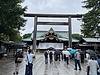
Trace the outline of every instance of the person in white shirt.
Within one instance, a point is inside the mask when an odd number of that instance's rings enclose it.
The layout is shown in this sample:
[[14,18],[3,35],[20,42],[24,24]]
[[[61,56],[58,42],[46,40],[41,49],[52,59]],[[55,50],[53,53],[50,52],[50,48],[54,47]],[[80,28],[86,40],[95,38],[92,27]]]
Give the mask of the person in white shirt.
[[90,56],[87,52],[86,54],[86,60],[88,61],[90,58]]
[[97,75],[97,71],[99,67],[99,65],[97,61],[96,61],[94,56],[90,56],[90,60],[88,60],[88,63],[89,71],[87,75],[91,74],[92,75]]
[[64,51],[63,52],[63,56],[65,53],[66,59],[67,66],[69,64],[69,60],[70,52],[66,50]]
[[32,75],[32,68],[34,55],[32,52],[32,50],[29,50],[28,53],[25,58],[26,64],[26,66],[25,75]]
[[67,66],[69,63],[69,58],[70,54],[69,51],[66,51],[66,58]]

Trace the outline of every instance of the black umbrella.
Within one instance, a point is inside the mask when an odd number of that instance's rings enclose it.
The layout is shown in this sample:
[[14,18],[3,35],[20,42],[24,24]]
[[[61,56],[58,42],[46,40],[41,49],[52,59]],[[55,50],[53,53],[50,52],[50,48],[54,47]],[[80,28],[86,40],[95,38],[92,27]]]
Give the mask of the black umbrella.
[[54,50],[54,48],[52,47],[47,48],[50,50]]
[[85,53],[89,53],[91,55],[96,55],[95,51],[89,49],[85,51],[87,52]]
[[80,51],[79,50],[80,54],[85,54],[85,52],[81,50]]
[[55,53],[56,54],[60,54],[62,52],[60,50],[56,50]]

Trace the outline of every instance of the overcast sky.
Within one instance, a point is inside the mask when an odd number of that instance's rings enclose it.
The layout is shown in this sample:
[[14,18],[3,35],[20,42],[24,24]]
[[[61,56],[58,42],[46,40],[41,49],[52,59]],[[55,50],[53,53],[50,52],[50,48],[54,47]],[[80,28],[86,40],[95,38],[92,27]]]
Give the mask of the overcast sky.
[[[82,3],[83,0],[25,0],[23,4],[22,5],[22,6],[26,6],[28,7],[27,12],[28,13],[32,13],[47,14],[83,14],[87,12],[88,11],[84,8],[81,7],[85,4]],[[27,19],[26,26],[24,28],[26,29],[23,31],[21,31],[22,35],[27,33],[31,33],[33,31],[34,27],[33,28],[34,24],[34,19],[32,18],[26,17],[28,18],[24,18]],[[72,33],[80,33],[80,32],[81,26],[80,28],[81,21],[79,21],[76,19],[72,19]],[[51,27],[55,30],[68,30],[67,26],[50,26],[46,25],[48,26],[44,25],[46,26],[38,26],[37,29],[40,30],[49,30]],[[44,19],[40,19],[38,20],[45,21],[59,21],[57,22],[62,21],[67,21],[67,19],[55,19],[57,20],[53,19],[46,19],[42,18]]]

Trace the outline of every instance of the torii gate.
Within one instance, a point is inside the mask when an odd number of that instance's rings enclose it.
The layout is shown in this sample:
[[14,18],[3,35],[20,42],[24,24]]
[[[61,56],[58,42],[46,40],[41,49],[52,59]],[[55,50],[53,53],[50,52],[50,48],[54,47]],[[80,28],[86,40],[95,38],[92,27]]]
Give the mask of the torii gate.
[[[37,25],[70,25],[68,26],[69,36],[69,47],[72,48],[72,31],[71,22],[71,18],[81,18],[82,16],[82,14],[35,14],[25,13],[24,16],[27,17],[34,17],[34,29],[33,42],[33,50],[36,51],[36,37],[37,29]],[[38,17],[42,17],[51,18],[68,18],[68,22],[38,22]]]

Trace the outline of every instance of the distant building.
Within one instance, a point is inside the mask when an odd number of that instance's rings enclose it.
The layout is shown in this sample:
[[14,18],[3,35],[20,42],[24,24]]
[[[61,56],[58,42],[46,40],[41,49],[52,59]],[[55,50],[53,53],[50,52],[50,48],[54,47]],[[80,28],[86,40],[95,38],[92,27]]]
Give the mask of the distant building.
[[95,50],[99,51],[100,47],[100,38],[82,38],[79,40],[79,44],[77,44],[80,48],[84,50],[89,49]]
[[7,42],[0,40],[0,58],[1,58],[5,55],[3,54],[7,54],[8,58],[10,56],[14,56],[15,52],[16,54],[17,49],[25,49],[26,48],[26,44],[24,43],[19,43],[11,41]]
[[[69,39],[68,35],[68,31],[54,31],[53,28],[49,28],[51,29],[47,31],[37,31],[36,42],[37,40],[37,49],[43,50],[47,49],[51,47],[55,49],[59,49],[60,50],[64,49],[65,45],[66,46],[68,47],[68,43]],[[32,39],[33,41],[33,37],[34,31],[29,38],[27,38],[23,39],[23,42],[25,42],[32,47],[32,42],[33,44]],[[73,46],[79,42],[80,41],[72,38],[72,44]]]

